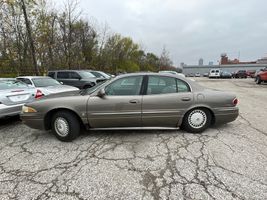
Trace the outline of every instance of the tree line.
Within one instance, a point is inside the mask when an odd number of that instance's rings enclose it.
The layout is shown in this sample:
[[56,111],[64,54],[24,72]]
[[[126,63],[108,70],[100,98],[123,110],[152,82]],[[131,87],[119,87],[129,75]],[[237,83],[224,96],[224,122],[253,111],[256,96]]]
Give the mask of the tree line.
[[81,16],[83,16],[79,10],[79,4],[74,0],[67,0],[62,11],[49,7],[47,0],[0,0],[0,72],[2,76],[5,74],[21,75],[26,74],[34,74],[38,75],[46,73],[48,70],[63,69],[92,69],[106,71],[112,73],[122,72],[149,71],[157,71],[161,69],[177,69],[172,67],[172,63],[167,52],[164,47],[160,56],[150,52],[146,52],[140,45],[136,43],[129,37],[125,37],[117,33],[112,32],[106,24],[100,27]]

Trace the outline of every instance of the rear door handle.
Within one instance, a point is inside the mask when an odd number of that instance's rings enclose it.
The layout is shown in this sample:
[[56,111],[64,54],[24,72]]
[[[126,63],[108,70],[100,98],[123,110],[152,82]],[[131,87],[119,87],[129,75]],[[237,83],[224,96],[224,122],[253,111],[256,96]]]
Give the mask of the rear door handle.
[[134,104],[138,104],[140,102],[136,99],[132,99],[134,100],[130,100],[129,103]]
[[190,101],[192,99],[189,97],[182,97],[181,100],[184,101]]

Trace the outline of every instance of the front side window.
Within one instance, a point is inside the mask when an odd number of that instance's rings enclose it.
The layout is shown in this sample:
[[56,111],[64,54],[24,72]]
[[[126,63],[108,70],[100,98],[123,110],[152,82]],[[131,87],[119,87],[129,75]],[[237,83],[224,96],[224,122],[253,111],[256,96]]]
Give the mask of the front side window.
[[139,95],[140,93],[143,77],[141,76],[136,76],[132,77],[127,77],[119,79],[113,82],[107,86],[106,87],[105,89],[106,95],[119,96],[135,95]]

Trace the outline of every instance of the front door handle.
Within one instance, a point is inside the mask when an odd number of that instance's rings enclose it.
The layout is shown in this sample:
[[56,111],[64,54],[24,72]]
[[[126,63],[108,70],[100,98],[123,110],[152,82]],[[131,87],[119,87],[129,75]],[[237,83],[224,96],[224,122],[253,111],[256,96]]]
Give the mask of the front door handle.
[[182,97],[181,100],[184,101],[190,101],[192,99],[189,97]]
[[131,100],[130,99],[129,103],[134,104],[138,104],[139,102],[139,100],[135,99]]

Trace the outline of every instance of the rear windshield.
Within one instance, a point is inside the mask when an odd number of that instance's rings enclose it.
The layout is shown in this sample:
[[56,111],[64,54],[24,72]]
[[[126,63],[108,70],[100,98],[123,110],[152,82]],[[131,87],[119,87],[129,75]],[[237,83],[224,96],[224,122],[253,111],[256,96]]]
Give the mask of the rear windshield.
[[50,78],[36,78],[32,79],[33,82],[35,86],[36,87],[46,87],[60,85],[60,83],[54,79]]
[[29,87],[24,83],[20,81],[14,80],[4,80],[0,81],[0,90],[16,89],[24,89]]

